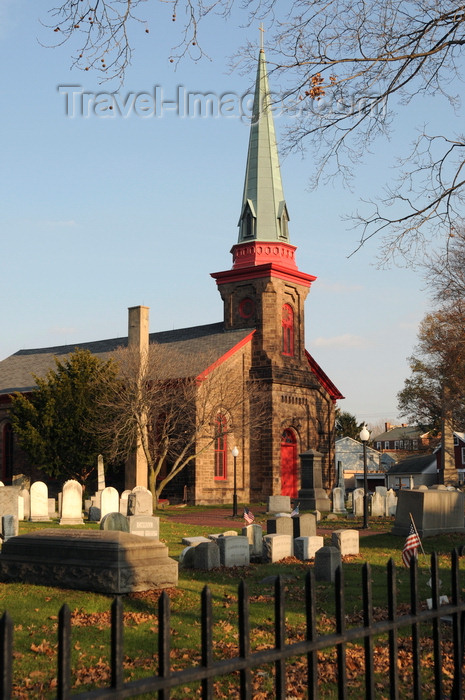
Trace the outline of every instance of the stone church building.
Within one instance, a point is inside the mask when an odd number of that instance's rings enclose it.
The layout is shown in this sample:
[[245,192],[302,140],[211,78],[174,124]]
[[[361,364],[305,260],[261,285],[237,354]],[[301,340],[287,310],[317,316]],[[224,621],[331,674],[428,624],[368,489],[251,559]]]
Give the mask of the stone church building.
[[[162,495],[179,500],[188,494],[188,500],[195,504],[231,503],[235,476],[238,501],[245,502],[264,500],[267,496],[282,494],[296,498],[301,487],[299,454],[312,449],[322,455],[323,486],[328,489],[333,486],[335,475],[334,413],[336,400],[344,398],[304,347],[304,303],[315,277],[299,270],[296,261],[296,247],[290,243],[288,209],[284,198],[272,112],[268,105],[269,92],[264,49],[259,54],[252,119],[237,243],[232,246],[232,269],[212,273],[225,307],[223,322],[164,332],[149,333],[147,307],[130,308],[128,337],[84,343],[78,345],[105,359],[120,346],[157,342],[167,355],[175,352],[186,359],[178,375],[202,378],[206,372],[227,373],[240,384],[252,380],[259,386],[267,413],[261,430],[226,431],[173,482]],[[20,351],[0,362],[0,479],[6,484],[14,482],[16,476],[36,474],[17,444],[8,417],[9,397],[14,391],[29,392],[35,387],[32,375],[43,376],[54,364],[54,357],[62,358],[76,349],[74,345]],[[146,485],[146,468],[136,459],[126,470],[125,486]],[[215,419],[219,425],[228,419],[219,406]],[[233,458],[231,450],[236,445],[239,453]]]

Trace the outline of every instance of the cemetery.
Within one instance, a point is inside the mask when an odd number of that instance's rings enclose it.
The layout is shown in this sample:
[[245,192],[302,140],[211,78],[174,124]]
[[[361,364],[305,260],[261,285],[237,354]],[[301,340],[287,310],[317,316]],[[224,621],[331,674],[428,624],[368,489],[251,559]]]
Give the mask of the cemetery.
[[[306,628],[304,612],[310,572],[314,578],[316,615],[328,619],[337,615],[338,595],[349,602],[345,625],[358,626],[364,605],[361,584],[368,561],[374,579],[372,609],[388,613],[389,599],[385,569],[390,557],[396,566],[398,606],[406,606],[410,593],[409,572],[402,564],[402,551],[413,511],[423,545],[418,557],[418,592],[422,607],[432,609],[436,595],[450,613],[453,596],[450,551],[463,546],[464,520],[463,492],[444,488],[403,490],[397,494],[379,487],[369,498],[369,532],[362,532],[363,494],[355,491],[348,495],[336,493],[329,498],[330,510],[305,512],[287,497],[271,496],[266,503],[254,505],[255,520],[250,524],[222,510],[225,528],[209,527],[210,510],[206,507],[202,526],[177,521],[182,510],[168,507],[154,513],[151,493],[140,487],[120,494],[113,488],[104,486],[86,500],[79,482],[68,480],[56,499],[49,498],[46,483],[36,481],[29,489],[0,485],[0,510],[2,529],[2,548],[0,554],[0,589],[3,609],[13,618],[15,647],[12,690],[32,698],[56,698],[57,617],[60,606],[71,600],[70,626],[73,643],[71,685],[81,690],[109,683],[111,663],[108,637],[113,596],[123,607],[125,656],[132,661],[124,675],[130,680],[153,674],[152,656],[160,629],[160,605],[171,605],[170,629],[175,636],[171,643],[176,669],[188,669],[199,651],[206,585],[213,591],[212,617],[215,628],[215,656],[237,648],[237,608],[243,595],[240,581],[247,581],[251,631],[248,644],[273,648],[275,596],[286,596],[286,643],[297,643]],[[453,655],[450,651],[451,624],[441,628],[445,687],[451,687]],[[320,650],[317,663],[324,676],[337,683],[336,656]],[[304,689],[306,682],[305,665],[286,664],[287,683]],[[253,675],[256,690],[275,698],[274,675]],[[215,697],[227,697],[239,682],[227,675],[215,681]],[[365,677],[348,670],[346,679],[353,697],[360,697]],[[408,653],[399,672],[399,684],[409,688],[412,681],[412,662]],[[437,670],[427,661],[420,671],[425,689],[433,682]],[[374,673],[381,679],[388,669],[381,650]],[[426,634],[422,653],[431,655],[432,634]],[[440,574],[433,582],[431,555],[436,556]],[[363,643],[361,639],[349,653],[362,655]],[[172,697],[188,697],[185,690],[172,690]],[[463,576],[465,563],[460,555],[457,565]],[[411,625],[399,635],[411,635]]]

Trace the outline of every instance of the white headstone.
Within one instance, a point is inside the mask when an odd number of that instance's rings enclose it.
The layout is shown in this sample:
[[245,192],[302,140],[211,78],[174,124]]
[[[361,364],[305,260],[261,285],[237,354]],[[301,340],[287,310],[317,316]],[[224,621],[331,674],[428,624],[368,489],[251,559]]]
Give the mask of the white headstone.
[[127,516],[128,512],[128,496],[133,492],[130,490],[124,490],[121,495],[120,500],[119,512],[124,515]]
[[263,537],[263,554],[265,561],[272,563],[283,559],[293,555],[293,539],[291,535],[268,534]]
[[294,539],[294,554],[296,558],[303,561],[313,559],[317,551],[324,546],[324,538],[321,536],[301,536]]
[[104,464],[103,457],[102,455],[98,455],[97,474],[98,472],[98,491],[102,491],[105,487],[105,481]]
[[19,494],[21,498],[22,496],[23,502],[23,520],[29,520],[30,516],[30,495],[29,490],[25,488],[21,488]]
[[336,547],[340,550],[341,556],[354,555],[359,554],[359,532],[356,530],[349,529],[347,530],[338,530],[332,532],[332,546]]
[[101,518],[110,513],[119,512],[119,495],[117,490],[113,487],[110,486],[103,489],[101,493],[100,508],[101,514]]
[[62,491],[60,525],[83,524],[82,509],[82,487],[80,483],[73,479],[65,482]]
[[49,521],[50,519],[48,508],[48,487],[43,481],[36,481],[31,485],[30,494],[30,521]]

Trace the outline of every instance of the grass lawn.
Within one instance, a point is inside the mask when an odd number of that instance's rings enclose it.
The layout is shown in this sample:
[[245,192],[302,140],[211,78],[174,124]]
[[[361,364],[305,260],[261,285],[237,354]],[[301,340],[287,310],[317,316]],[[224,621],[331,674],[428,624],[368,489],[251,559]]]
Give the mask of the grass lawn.
[[[107,684],[109,677],[110,611],[111,597],[93,593],[14,583],[0,584],[0,605],[2,613],[7,610],[14,621],[14,676],[15,698],[53,698],[56,683],[57,623],[59,609],[66,601],[72,612],[72,640],[73,684],[77,690]],[[296,641],[305,635],[304,598],[304,577],[313,563],[290,559],[274,564],[253,564],[243,569],[226,569],[207,572],[179,569],[179,586],[168,591],[171,602],[172,669],[187,667],[200,660],[200,593],[207,583],[213,594],[215,657],[237,655],[237,587],[241,577],[247,581],[250,598],[252,650],[274,645],[273,577],[279,573],[284,577],[286,593],[286,634],[288,640]],[[399,612],[407,612],[409,600],[409,574],[400,561],[404,539],[389,534],[393,521],[378,519],[369,523],[372,533],[360,540],[360,555],[346,558],[343,563],[347,626],[361,626],[361,568],[366,560],[372,567],[374,617],[384,617],[387,604],[386,565],[391,556],[396,563]],[[151,591],[123,596],[125,628],[124,641],[126,679],[155,674],[157,667],[157,612],[158,592]],[[210,533],[212,528],[176,523],[170,509],[159,511],[161,540],[168,544],[170,556],[177,559],[184,547],[182,537]],[[445,535],[427,539],[423,543],[426,553],[438,552],[441,571],[441,595],[450,593],[450,551],[465,543],[464,535]],[[323,634],[334,631],[334,586],[329,583],[317,583],[318,631]],[[355,644],[347,653],[351,697],[359,699],[363,694],[363,649]],[[331,650],[320,654],[321,698],[335,698],[335,651]],[[288,666],[289,699],[305,697],[305,659],[295,659]],[[411,697],[411,668],[409,664],[409,629],[400,640],[398,663],[402,682],[402,697]],[[254,698],[273,698],[273,669],[260,667],[254,674]],[[380,698],[389,697],[386,685],[386,641],[380,640],[375,655],[379,662],[376,669]],[[424,603],[432,593],[427,584],[429,577],[429,557],[419,556],[419,599]],[[215,697],[238,698],[238,678],[230,676],[215,682]],[[428,692],[431,686],[430,651],[431,641],[429,631],[425,629],[424,691]],[[324,521],[324,528],[360,527],[358,520]],[[175,698],[197,697],[198,688],[181,688],[171,694]],[[25,522],[20,524],[20,533],[51,525]],[[237,522],[235,529],[240,530],[243,522]],[[87,523],[86,529],[99,526]],[[324,544],[331,543],[329,533]]]

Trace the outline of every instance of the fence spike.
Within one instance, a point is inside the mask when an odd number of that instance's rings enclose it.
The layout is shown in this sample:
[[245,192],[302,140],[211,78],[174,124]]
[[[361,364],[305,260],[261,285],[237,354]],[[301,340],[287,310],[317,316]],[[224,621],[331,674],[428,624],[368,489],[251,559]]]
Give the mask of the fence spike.
[[[315,641],[317,637],[316,622],[316,606],[315,583],[314,569],[310,569],[307,573],[305,578],[306,622],[306,639],[311,642]],[[308,684],[309,700],[317,700],[318,696],[318,657],[316,651],[312,651],[307,654],[307,664]]]
[[[213,625],[212,612],[212,596],[209,587],[205,586],[202,591],[201,596],[201,605],[202,609],[201,618],[202,623],[201,630],[201,650],[202,666],[207,669],[212,665],[213,655],[212,647],[213,639],[212,629]],[[212,700],[213,696],[213,679],[205,676],[202,680],[202,696],[203,700]]]
[[[396,625],[389,633],[389,667],[390,689],[390,700],[397,700],[399,692],[398,654],[398,631]],[[397,597],[396,574],[396,566],[394,560],[391,558],[388,563],[387,570],[388,604],[388,618],[391,622],[395,622],[397,618]]]
[[12,670],[13,648],[13,622],[7,610],[0,619],[0,643],[1,647],[0,658],[0,669],[1,677],[0,696],[2,699],[9,700],[12,690]]
[[245,581],[241,579],[238,589],[238,615],[239,637],[239,648],[240,656],[247,661],[247,667],[240,670],[240,694],[241,700],[250,700],[252,696],[251,670],[249,665],[250,653],[250,625],[249,598],[247,585]]
[[[280,650],[284,649],[285,643],[285,618],[284,595],[284,588],[282,576],[278,575],[275,580],[275,647]],[[280,656],[275,662],[275,696],[277,700],[285,700],[286,696],[286,670],[284,657]]]
[[123,638],[124,634],[123,617],[123,606],[121,596],[116,596],[111,605],[111,618],[112,622],[111,629],[111,687],[114,689],[121,689],[123,685],[123,661],[124,647]]
[[[374,653],[374,642],[371,634],[367,634],[364,639],[365,657],[365,697],[371,699],[375,697],[374,678],[374,668],[373,663]],[[362,568],[363,593],[364,625],[368,630],[372,627],[373,622],[372,605],[371,565],[366,561]]]
[[346,644],[344,640],[345,634],[345,606],[344,583],[342,564],[336,568],[335,575],[335,596],[336,618],[336,627],[337,633],[341,635],[341,640],[337,645],[337,658],[338,680],[338,696],[339,700],[345,700],[347,696],[346,661]]
[[70,697],[71,681],[71,617],[70,610],[67,604],[64,604],[59,611],[58,622],[58,641],[57,700],[66,700]]
[[[158,603],[158,661],[159,659],[158,675],[163,678],[167,678],[171,675],[170,660],[171,637],[170,624],[170,600],[166,591],[162,591]],[[159,700],[169,700],[170,694],[170,689],[161,689],[158,694]]]

